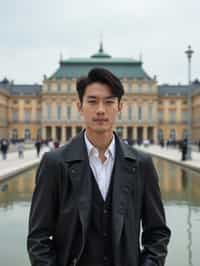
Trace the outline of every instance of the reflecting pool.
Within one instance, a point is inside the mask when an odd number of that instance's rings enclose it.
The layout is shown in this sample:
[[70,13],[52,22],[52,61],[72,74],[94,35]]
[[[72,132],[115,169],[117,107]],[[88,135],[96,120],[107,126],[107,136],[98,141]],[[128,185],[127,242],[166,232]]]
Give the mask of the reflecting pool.
[[[167,222],[172,231],[172,238],[169,247],[169,253],[166,264],[168,266],[196,266],[200,265],[199,245],[200,241],[199,237],[200,233],[200,173],[194,172],[163,160],[154,158],[155,165],[159,174],[161,189],[166,212]],[[34,185],[35,173],[36,169],[34,168],[10,179],[0,183],[0,265],[5,266],[30,266],[29,260],[26,250],[26,242],[28,218],[31,198]]]

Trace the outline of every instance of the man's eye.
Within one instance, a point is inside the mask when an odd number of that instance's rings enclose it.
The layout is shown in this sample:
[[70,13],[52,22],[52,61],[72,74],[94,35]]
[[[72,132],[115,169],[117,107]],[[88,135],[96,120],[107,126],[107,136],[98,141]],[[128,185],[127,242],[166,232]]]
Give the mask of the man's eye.
[[107,100],[106,103],[111,104],[115,102],[112,100]]
[[96,101],[94,100],[88,100],[88,103],[96,103]]

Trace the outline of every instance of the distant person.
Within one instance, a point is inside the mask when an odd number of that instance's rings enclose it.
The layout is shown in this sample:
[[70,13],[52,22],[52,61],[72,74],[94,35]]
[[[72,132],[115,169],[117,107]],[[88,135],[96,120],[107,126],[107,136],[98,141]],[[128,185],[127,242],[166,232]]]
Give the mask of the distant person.
[[48,145],[51,151],[52,150],[54,149],[54,143],[52,139],[50,139],[48,143]]
[[55,149],[59,148],[60,144],[58,140],[54,142],[54,147]]
[[37,155],[38,158],[40,154],[41,146],[42,144],[40,139],[37,139],[35,143],[35,144]]
[[24,158],[24,144],[23,140],[19,140],[17,144],[18,158],[20,159]]
[[186,160],[187,148],[187,139],[184,139],[182,142],[181,148],[182,154],[182,161],[185,161]]
[[7,155],[9,144],[8,140],[5,138],[4,137],[1,141],[1,146],[0,144],[1,148],[0,147],[2,155],[3,160],[6,160],[7,159]]

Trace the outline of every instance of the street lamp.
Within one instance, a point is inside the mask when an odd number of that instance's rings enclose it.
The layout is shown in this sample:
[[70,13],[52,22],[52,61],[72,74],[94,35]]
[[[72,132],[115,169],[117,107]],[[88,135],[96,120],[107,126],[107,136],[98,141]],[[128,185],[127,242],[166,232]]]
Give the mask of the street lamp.
[[187,95],[188,101],[188,126],[187,143],[187,151],[186,158],[190,160],[192,159],[191,153],[192,149],[191,147],[192,133],[192,95],[191,78],[191,61],[192,55],[194,52],[191,48],[190,44],[185,52],[186,56],[187,54],[188,62],[188,97]]

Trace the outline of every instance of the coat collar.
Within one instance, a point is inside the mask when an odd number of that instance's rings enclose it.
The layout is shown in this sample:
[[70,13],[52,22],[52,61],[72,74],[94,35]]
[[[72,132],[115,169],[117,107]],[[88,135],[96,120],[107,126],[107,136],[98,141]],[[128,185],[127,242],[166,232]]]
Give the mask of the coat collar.
[[[86,145],[84,139],[84,131],[86,130],[83,130],[67,144],[63,147],[63,156],[65,161],[67,162],[82,161],[86,159],[87,159],[87,152]],[[114,133],[116,138],[116,141],[119,145],[120,149],[122,152],[122,156],[127,159],[134,160],[137,158],[135,149],[132,148],[128,145],[124,143],[123,142],[117,135],[114,131]]]

